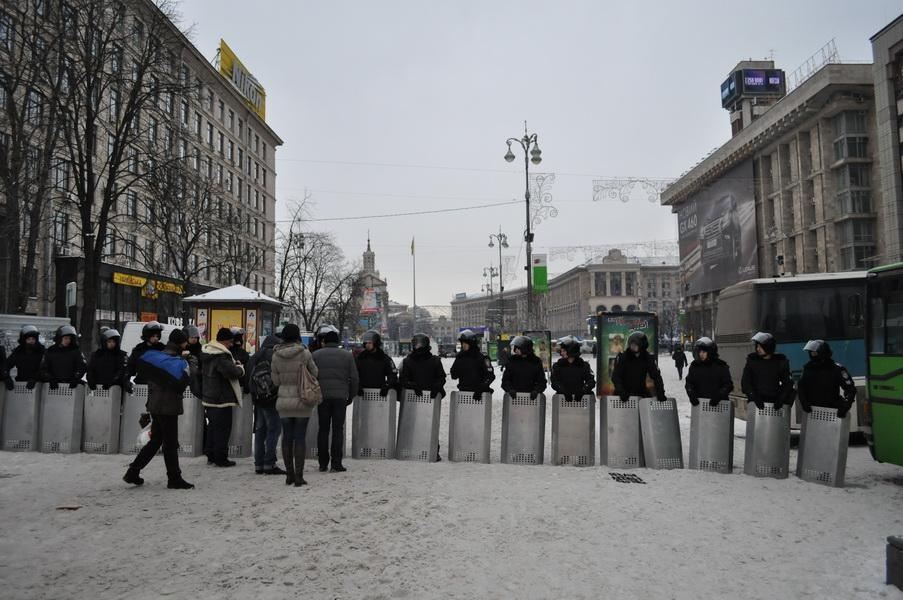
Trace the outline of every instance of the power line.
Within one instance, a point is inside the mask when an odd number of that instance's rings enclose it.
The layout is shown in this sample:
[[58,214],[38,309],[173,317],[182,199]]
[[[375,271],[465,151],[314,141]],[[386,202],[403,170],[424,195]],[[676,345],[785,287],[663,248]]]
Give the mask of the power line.
[[[426,211],[419,211],[403,212],[375,215],[321,218],[303,219],[304,222],[321,222],[344,221],[387,218],[433,214],[457,212],[490,208],[514,204],[520,204],[521,200],[512,200],[508,201],[489,204],[452,208],[430,210]],[[290,219],[288,220],[277,220],[276,223],[290,223],[294,221]]]

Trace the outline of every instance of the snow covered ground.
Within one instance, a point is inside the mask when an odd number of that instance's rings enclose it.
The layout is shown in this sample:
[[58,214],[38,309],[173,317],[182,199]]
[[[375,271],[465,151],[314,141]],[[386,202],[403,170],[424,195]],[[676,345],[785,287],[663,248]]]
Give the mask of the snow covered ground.
[[[120,481],[129,457],[0,452],[0,595],[4,598],[292,598],[785,598],[903,598],[903,592],[884,585],[885,537],[903,533],[903,468],[874,463],[865,447],[850,448],[846,489],[835,489],[806,483],[792,476],[787,480],[756,479],[742,475],[743,440],[737,438],[734,475],[681,471],[634,470],[647,485],[615,483],[606,468],[488,465],[346,460],[347,474],[309,473],[306,488],[286,488],[281,477],[256,476],[249,458],[227,471],[206,466],[206,458],[183,460],[184,477],[198,486],[194,491],[167,491],[161,456],[144,471],[146,484],[137,489]],[[680,400],[685,453],[689,443],[689,404],[669,360],[663,360],[666,389]],[[495,395],[492,459],[498,461],[501,424],[501,393]],[[444,404],[441,435],[443,454],[447,445],[448,407]],[[546,436],[550,439],[551,409]]]

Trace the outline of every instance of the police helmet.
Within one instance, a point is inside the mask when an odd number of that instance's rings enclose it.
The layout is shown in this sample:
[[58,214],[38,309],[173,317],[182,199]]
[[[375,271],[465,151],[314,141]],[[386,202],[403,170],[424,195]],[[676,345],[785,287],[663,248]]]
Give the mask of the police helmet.
[[754,344],[762,347],[766,354],[774,354],[776,347],[776,340],[772,334],[765,332],[757,332],[751,339]]
[[511,340],[510,345],[512,353],[514,349],[519,349],[522,354],[533,354],[533,340],[525,336],[516,336]]

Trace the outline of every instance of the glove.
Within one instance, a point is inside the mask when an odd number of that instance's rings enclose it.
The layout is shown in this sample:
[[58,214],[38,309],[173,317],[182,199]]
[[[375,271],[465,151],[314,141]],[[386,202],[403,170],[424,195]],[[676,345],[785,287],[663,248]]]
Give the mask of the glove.
[[142,413],[139,417],[139,425],[142,429],[147,426],[151,422],[151,418],[149,414],[147,413]]
[[807,403],[800,402],[800,407],[807,413],[811,413],[812,409],[811,405]]
[[69,388],[71,389],[75,389],[78,385],[82,383],[83,382],[76,380],[78,381],[73,381],[69,383]]
[[709,406],[714,407],[715,407],[719,404],[720,400],[716,398],[712,398],[709,402]]
[[104,384],[103,386],[102,384],[102,389],[105,390],[105,391],[110,389],[111,387],[111,385],[109,384]]
[[592,388],[587,388],[583,390],[582,395],[583,396],[595,396],[595,390]]
[[49,389],[52,390],[57,390],[59,386],[57,381],[50,381],[49,384]]
[[26,387],[27,390],[32,390],[34,389],[36,385],[36,381],[32,380],[31,380],[27,382]]
[[846,404],[837,409],[837,417],[842,419],[843,418],[847,415],[852,405],[850,404]]
[[[90,382],[87,386],[90,391],[95,391],[97,387],[96,384],[90,384]],[[108,389],[105,385],[103,389]]]
[[413,388],[412,390],[416,396],[422,396],[423,394],[423,390],[420,388]]
[[363,397],[364,395],[364,390],[363,388],[359,388],[357,395],[359,397]]
[[783,405],[781,401],[780,400],[776,400],[773,404],[774,408],[774,410],[778,411],[782,409]]
[[384,398],[388,396],[389,390],[389,386],[382,386],[380,389],[380,396]]
[[131,382],[126,382],[124,388],[127,393],[131,394],[134,392],[134,388]]
[[433,400],[439,400],[445,397],[445,395],[444,390],[432,390],[431,392],[431,396]]
[[536,401],[539,396],[539,392],[535,391],[531,391],[533,392],[530,392],[530,396],[531,400]]
[[14,390],[15,386],[15,383],[11,377],[7,377],[5,380],[5,385],[6,389],[10,391]]
[[346,407],[351,405],[353,402],[353,398],[350,398],[346,400]]
[[657,397],[656,400],[663,403],[668,401],[668,399],[666,396],[662,395]]
[[749,402],[751,402],[755,405],[757,409],[762,410],[765,408],[764,402],[757,398],[754,399],[749,400]]
[[629,401],[630,397],[630,396],[626,394],[621,394],[620,397],[621,402],[626,403]]
[[[699,399],[694,396],[689,396],[689,400],[692,406],[698,406],[699,404]],[[717,404],[717,401],[713,401],[716,402]]]

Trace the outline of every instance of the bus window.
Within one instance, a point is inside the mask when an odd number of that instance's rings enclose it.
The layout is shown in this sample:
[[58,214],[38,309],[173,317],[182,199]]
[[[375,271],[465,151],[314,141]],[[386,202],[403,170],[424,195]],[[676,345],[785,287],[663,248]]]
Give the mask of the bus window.
[[847,327],[861,327],[863,323],[862,296],[858,294],[851,294],[847,296]]
[[887,300],[886,309],[885,329],[886,341],[885,349],[887,354],[903,354],[903,294],[898,292],[890,295]]
[[862,339],[864,335],[859,287],[853,289],[849,287],[821,288],[788,288],[763,290],[758,321],[764,331],[769,331],[780,341],[795,341],[819,338],[824,339]]
[[870,301],[870,352],[874,354],[884,354],[885,348],[885,341],[884,302],[882,298],[878,297],[873,297]]

